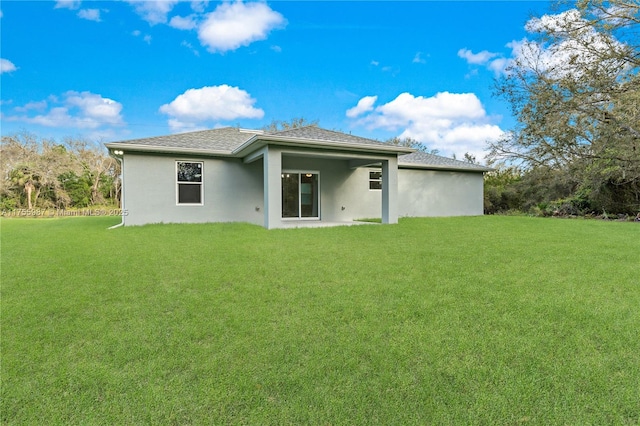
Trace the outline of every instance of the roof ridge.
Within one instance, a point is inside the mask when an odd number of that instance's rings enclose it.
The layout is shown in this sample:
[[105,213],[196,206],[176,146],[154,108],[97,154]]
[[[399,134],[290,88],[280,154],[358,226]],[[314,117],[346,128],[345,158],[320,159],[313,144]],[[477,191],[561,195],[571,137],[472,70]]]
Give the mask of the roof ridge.
[[272,135],[274,135],[280,133],[296,130],[302,129],[310,127],[315,127],[319,129],[326,130],[328,130],[321,127],[317,124],[308,124],[301,126],[297,127],[293,127],[286,129],[279,130],[271,132],[265,132]]
[[351,132],[347,133],[343,131],[333,130],[334,129],[329,129],[322,127],[317,124],[311,124],[307,125],[294,128],[282,130],[277,132],[269,133],[272,135],[276,135],[281,133],[299,130],[303,130],[309,128],[315,128],[322,131],[334,134],[342,135],[350,137],[357,139],[367,140],[378,144],[391,145],[385,142],[374,139],[352,134]]
[[187,134],[191,134],[208,132],[222,130],[234,129],[239,130],[239,128],[234,126],[226,126],[222,127],[209,129],[204,129],[188,131],[169,134],[170,135],[163,135],[159,137],[165,136],[182,135]]

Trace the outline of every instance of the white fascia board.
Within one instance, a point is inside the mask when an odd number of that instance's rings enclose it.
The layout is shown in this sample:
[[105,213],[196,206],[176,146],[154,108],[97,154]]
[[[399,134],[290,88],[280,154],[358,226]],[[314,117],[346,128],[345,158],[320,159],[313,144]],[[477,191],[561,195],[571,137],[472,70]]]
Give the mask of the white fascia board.
[[256,150],[252,152],[245,157],[243,158],[243,162],[246,163],[250,163],[264,157],[264,156],[266,152],[266,149],[263,145],[263,147]]
[[152,146],[154,145],[135,145],[123,143],[106,143],[105,145],[109,150],[118,149],[127,152],[147,152],[162,153],[185,154],[213,155],[222,156],[231,156],[231,151],[214,150],[180,147]]

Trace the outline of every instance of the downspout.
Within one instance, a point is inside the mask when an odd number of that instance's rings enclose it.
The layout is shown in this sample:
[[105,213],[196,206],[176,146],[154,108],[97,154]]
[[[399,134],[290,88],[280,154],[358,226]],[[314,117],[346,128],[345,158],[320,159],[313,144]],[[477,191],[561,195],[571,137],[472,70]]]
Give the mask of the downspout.
[[125,212],[124,199],[125,201],[124,194],[124,164],[123,151],[119,150],[113,150],[112,153],[114,158],[120,163],[121,171],[120,177],[121,181],[121,201],[120,205],[121,215],[121,222],[115,225],[108,228],[109,230],[124,226]]

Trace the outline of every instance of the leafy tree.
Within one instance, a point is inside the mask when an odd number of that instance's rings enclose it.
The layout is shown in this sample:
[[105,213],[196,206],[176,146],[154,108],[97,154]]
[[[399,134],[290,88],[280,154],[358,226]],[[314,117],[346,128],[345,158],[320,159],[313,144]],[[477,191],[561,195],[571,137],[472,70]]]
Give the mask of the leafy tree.
[[[23,133],[10,137],[3,137],[0,146],[0,169],[2,176],[0,180],[0,193],[3,199],[3,206],[8,207],[16,207],[21,205],[21,195],[25,195],[25,200],[31,207],[32,203],[32,195],[35,189],[34,182],[35,178],[32,165],[37,155],[37,142],[34,136],[23,131]],[[8,199],[14,200],[8,203]]]
[[472,164],[479,164],[475,155],[471,154],[472,153],[465,152],[463,159],[463,161]]
[[65,143],[74,153],[76,159],[83,171],[82,175],[90,180],[91,184],[91,204],[103,204],[105,200],[104,193],[100,189],[102,182],[108,179],[108,176],[117,176],[119,165],[115,159],[105,154],[104,149],[100,146],[89,142],[85,140],[81,140],[66,138]]
[[112,158],[108,156],[106,150],[99,145],[80,140],[66,139],[64,144],[59,144],[53,140],[38,139],[35,135],[25,132],[10,136],[3,136],[0,145],[0,205],[4,210],[19,207],[33,208],[54,206],[60,208],[75,207],[83,207],[93,204],[103,204],[107,199],[116,200],[119,194],[119,164]]
[[[578,184],[568,170],[563,168],[553,168],[545,166],[541,166],[524,171],[519,181],[515,183],[515,190],[518,194],[520,198],[520,205],[519,210],[525,212],[546,215],[546,210],[558,200],[564,200],[576,195]],[[587,209],[588,205],[581,203],[581,209]],[[579,213],[587,213],[585,210]],[[575,214],[578,212],[573,212],[570,214]]]
[[[64,147],[57,144],[53,141],[45,140],[38,141],[36,137],[26,132],[12,137],[3,137],[1,146],[2,162],[2,181],[3,195],[16,197],[17,205],[23,205],[23,198],[14,191],[23,191],[25,206],[31,209],[39,205],[38,201],[40,194],[44,191],[49,192],[55,196],[60,194],[61,189],[56,176],[62,171],[70,170],[73,166],[70,156]],[[41,204],[48,205],[47,200]]]
[[627,211],[640,209],[640,52],[637,34],[640,24],[640,2],[625,0],[579,0],[575,8],[558,14],[530,20],[526,28],[537,35],[536,39],[522,44],[519,54],[507,69],[505,77],[497,82],[496,92],[510,103],[518,124],[505,138],[490,145],[490,158],[518,164],[524,169],[541,167],[545,170],[562,170],[570,174],[577,183],[575,190],[588,195],[598,207],[608,206],[613,209]]
[[10,172],[9,177],[11,183],[18,187],[23,189],[28,209],[32,209],[34,204],[33,195],[40,181],[40,177],[33,163],[24,163],[19,165]]
[[396,136],[389,139],[385,141],[385,143],[392,144],[397,146],[413,148],[420,152],[423,152],[436,155],[439,151],[436,149],[430,149],[424,144],[413,138],[409,137],[401,138]]
[[268,132],[275,132],[292,129],[304,127],[309,126],[317,126],[319,121],[317,120],[309,121],[302,117],[292,118],[290,121],[280,121],[274,120],[268,125],[262,128]]
[[522,175],[521,171],[514,167],[504,167],[485,173],[484,178],[484,210],[485,214],[489,214],[502,213],[522,209],[522,198],[517,190],[517,183],[522,180]]
[[36,201],[40,194],[46,191],[48,197],[41,203],[46,207],[53,205],[60,207],[66,207],[68,198],[58,178],[59,174],[64,172],[77,170],[77,164],[73,161],[72,154],[63,146],[58,144],[54,141],[41,141],[41,147],[40,154],[36,159],[37,168],[41,175],[40,184],[36,193]]
[[73,171],[68,171],[58,176],[58,178],[67,196],[66,205],[72,205],[76,207],[86,207],[91,204],[92,194],[92,189],[90,176],[87,175],[79,176]]

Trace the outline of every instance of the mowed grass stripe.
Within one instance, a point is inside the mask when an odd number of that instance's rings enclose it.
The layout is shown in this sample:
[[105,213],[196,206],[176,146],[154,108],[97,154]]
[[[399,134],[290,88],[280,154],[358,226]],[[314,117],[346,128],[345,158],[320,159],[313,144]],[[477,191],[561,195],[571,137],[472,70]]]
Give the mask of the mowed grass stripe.
[[404,219],[397,225],[275,230],[244,224],[158,225],[107,230],[116,218],[2,219],[2,367],[2,423],[7,424],[269,424],[634,424],[640,423],[640,225],[628,223],[507,217]]

